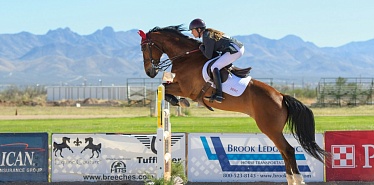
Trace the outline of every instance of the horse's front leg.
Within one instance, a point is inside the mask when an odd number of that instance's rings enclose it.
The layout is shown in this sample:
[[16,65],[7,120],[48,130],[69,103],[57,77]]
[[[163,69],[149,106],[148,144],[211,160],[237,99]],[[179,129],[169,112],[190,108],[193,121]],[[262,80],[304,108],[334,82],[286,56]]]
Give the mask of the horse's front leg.
[[191,106],[190,105],[190,103],[185,98],[181,98],[179,99],[173,95],[171,94],[165,94],[165,100],[171,104],[171,105],[175,106],[179,106],[183,108]]
[[179,99],[176,97],[174,96],[184,96],[181,94],[183,94],[180,88],[178,83],[165,83],[163,84],[165,87],[165,100],[171,104],[171,105],[175,106],[188,107],[190,106],[189,102],[185,98],[181,98]]
[[179,85],[179,83],[163,83],[163,84],[165,88],[165,94],[171,94],[175,96],[184,96],[184,94],[183,94],[181,89]]
[[73,153],[74,153],[72,149],[68,146],[68,149]]
[[86,147],[79,153],[83,153],[83,151],[84,151],[88,148]]

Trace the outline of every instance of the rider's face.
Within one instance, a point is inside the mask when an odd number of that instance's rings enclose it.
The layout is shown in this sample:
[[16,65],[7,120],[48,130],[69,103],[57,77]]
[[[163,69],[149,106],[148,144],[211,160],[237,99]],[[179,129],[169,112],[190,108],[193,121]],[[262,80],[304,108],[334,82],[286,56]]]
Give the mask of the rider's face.
[[193,29],[192,28],[191,33],[194,37],[195,38],[199,38],[199,34],[197,30],[198,29]]

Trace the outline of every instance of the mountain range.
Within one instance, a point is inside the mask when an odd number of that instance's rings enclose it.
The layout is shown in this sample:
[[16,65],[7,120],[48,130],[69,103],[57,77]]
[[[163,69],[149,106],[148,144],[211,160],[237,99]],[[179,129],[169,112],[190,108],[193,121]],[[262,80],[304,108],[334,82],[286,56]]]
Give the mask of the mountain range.
[[[136,30],[122,31],[115,32],[112,27],[106,27],[88,35],[80,35],[67,28],[61,28],[49,31],[43,35],[37,35],[26,32],[11,34],[0,34],[0,74],[1,84],[9,84],[78,85],[87,84],[96,85],[100,82],[104,85],[126,85],[126,80],[130,78],[147,78],[143,70],[142,53],[140,49],[140,38]],[[246,50],[244,56],[234,63],[237,67],[252,67],[251,75],[255,78],[270,78],[295,82],[304,81],[317,81],[321,78],[328,77],[334,78],[341,77],[373,77],[374,71],[374,39],[360,42],[353,42],[337,47],[319,47],[312,43],[303,41],[300,37],[293,35],[288,35],[278,40],[266,38],[256,34],[249,35],[233,36],[244,44]]]

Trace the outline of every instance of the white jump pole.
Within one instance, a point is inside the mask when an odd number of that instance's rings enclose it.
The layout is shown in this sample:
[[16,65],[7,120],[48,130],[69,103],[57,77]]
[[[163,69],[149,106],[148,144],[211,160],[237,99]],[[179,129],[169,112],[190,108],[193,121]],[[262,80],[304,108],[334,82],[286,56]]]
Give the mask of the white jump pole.
[[157,178],[163,178],[168,181],[170,180],[171,176],[171,129],[170,116],[170,112],[164,99],[165,88],[162,84],[158,86],[157,95],[157,141],[156,145],[157,153]]

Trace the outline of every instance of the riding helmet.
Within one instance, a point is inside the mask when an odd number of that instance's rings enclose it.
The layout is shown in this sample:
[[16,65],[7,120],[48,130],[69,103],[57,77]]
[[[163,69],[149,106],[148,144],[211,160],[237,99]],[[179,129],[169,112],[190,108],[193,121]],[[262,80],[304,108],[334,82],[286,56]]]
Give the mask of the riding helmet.
[[199,28],[205,29],[206,27],[205,22],[201,19],[197,18],[197,19],[192,20],[189,26],[189,30],[190,30],[194,29]]

